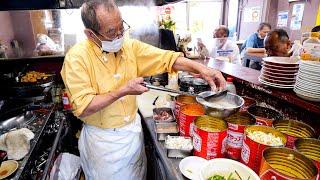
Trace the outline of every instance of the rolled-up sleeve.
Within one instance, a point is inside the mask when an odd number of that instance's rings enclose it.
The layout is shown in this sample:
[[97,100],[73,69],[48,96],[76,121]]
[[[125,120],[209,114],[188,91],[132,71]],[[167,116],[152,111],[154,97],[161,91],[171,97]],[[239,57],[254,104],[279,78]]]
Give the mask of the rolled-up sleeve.
[[70,102],[72,106],[74,115],[78,117],[79,117],[92,100],[96,94],[96,92],[92,87],[88,71],[87,72],[86,66],[84,62],[84,57],[83,57],[71,53],[66,55],[63,66],[61,71],[61,75],[69,95]]
[[160,49],[155,47],[141,42],[136,40],[134,40],[132,46],[136,59],[137,62],[138,74],[139,77],[144,76],[151,76],[156,74],[160,74],[165,72],[169,72],[170,73],[174,71],[172,67],[178,57],[183,55],[182,53]]

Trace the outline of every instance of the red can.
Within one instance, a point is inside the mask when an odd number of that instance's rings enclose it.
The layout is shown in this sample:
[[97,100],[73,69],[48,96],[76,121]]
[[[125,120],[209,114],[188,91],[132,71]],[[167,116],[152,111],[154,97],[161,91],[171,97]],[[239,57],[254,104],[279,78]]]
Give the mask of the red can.
[[175,100],[175,104],[174,113],[177,123],[179,126],[180,111],[182,106],[189,104],[192,104],[197,102],[195,97],[194,96],[180,95],[178,96],[176,96]]
[[302,154],[294,150],[288,148],[280,147],[274,147],[270,148],[266,148],[264,151],[259,174],[261,180],[303,180],[301,179],[308,180],[316,180],[318,171],[316,167],[311,160]]
[[225,120],[228,124],[228,129],[227,133],[228,133],[227,137],[226,156],[231,159],[238,160],[240,159],[244,135],[244,130],[248,125],[252,125],[255,124],[255,120],[246,112],[239,112],[237,113],[232,115],[225,119]]
[[196,118],[205,114],[205,108],[200,104],[196,103],[194,104],[188,104],[181,107],[180,118],[179,123],[179,127],[180,135],[190,137],[190,125]]
[[256,125],[260,125],[269,126],[271,127],[274,120],[282,120],[283,118],[283,116],[278,112],[272,109],[260,106],[254,105],[253,105],[249,107],[247,111],[256,121]]
[[263,150],[268,147],[276,147],[260,143],[256,140],[252,139],[249,137],[249,133],[254,133],[252,132],[258,131],[269,134],[269,133],[276,137],[279,137],[283,143],[278,146],[284,146],[286,143],[286,136],[280,132],[272,128],[267,126],[263,126],[253,125],[254,126],[250,126],[245,129],[245,134],[243,142],[243,146],[241,152],[241,157],[240,161],[247,166],[253,170],[258,174],[259,173]]
[[318,170],[318,180],[320,180],[320,141],[319,139],[309,138],[305,138],[301,139],[301,138],[294,142],[295,148],[296,150],[304,155],[310,159],[313,160],[314,164],[317,166]]
[[287,140],[286,147],[293,149],[294,147],[294,143],[297,139],[304,138],[312,138],[316,137],[316,133],[314,129],[312,127],[305,123],[300,121],[294,120],[289,120],[291,119],[287,120],[277,120],[273,122],[273,127],[277,130],[278,130],[287,136]]
[[197,156],[201,157],[206,159],[221,158],[225,157],[225,150],[227,138],[227,126],[226,122],[220,119],[208,116],[202,116],[197,118],[194,122],[193,142],[194,148],[194,155]]

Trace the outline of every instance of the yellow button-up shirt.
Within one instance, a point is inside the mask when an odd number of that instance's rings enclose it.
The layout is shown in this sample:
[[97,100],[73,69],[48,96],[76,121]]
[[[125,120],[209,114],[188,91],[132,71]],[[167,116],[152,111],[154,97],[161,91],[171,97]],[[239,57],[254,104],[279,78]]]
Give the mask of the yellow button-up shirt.
[[[74,114],[79,117],[95,96],[101,94],[106,94],[118,89],[132,79],[139,77],[150,76],[166,72],[173,72],[172,67],[175,61],[181,54],[171,51],[162,50],[133,39],[126,39],[121,50],[116,54],[103,52],[93,41],[86,40],[77,44],[69,50],[65,57],[64,63],[62,69],[61,74],[68,93]],[[137,111],[136,97],[131,94],[119,99],[110,105],[95,113],[86,117],[80,117],[81,120],[88,124],[102,128],[116,128],[121,127],[133,121],[136,115]]]

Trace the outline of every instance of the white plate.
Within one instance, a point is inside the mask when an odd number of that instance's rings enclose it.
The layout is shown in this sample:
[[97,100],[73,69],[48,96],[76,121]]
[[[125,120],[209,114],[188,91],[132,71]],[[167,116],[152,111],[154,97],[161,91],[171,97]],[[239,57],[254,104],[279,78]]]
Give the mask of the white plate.
[[300,70],[309,71],[314,72],[312,73],[316,73],[320,71],[320,68],[313,67],[302,65],[300,66]]
[[298,72],[292,73],[280,73],[268,71],[263,68],[262,67],[261,73],[265,74],[269,74],[273,76],[281,77],[294,76],[294,78],[297,74],[298,76]]
[[227,175],[232,172],[233,174],[236,170],[242,178],[242,179],[247,180],[249,176],[250,178],[248,179],[253,180],[260,180],[259,176],[252,170],[248,167],[241,163],[230,159],[222,158],[211,159],[206,165],[201,168],[200,173],[199,180],[206,180],[217,173],[226,173]]
[[306,96],[312,98],[320,98],[320,95],[313,94],[306,91],[301,90],[296,88],[294,88],[294,90],[295,92],[300,94],[301,95]]
[[304,74],[302,73],[301,72],[298,76],[303,79],[309,79],[320,83],[320,76],[318,77],[313,76]]
[[300,85],[304,87],[312,87],[310,88],[320,89],[320,83],[318,83],[314,81],[307,80],[305,79],[297,78],[296,84],[298,83]]
[[[276,73],[280,72],[284,74],[296,74],[298,71],[298,69],[293,70],[289,69],[284,69],[286,70],[282,69],[275,69],[267,67],[262,65],[262,69],[268,72],[272,73]],[[277,71],[279,72],[274,72]]]
[[295,60],[290,58],[291,57],[271,57],[273,56],[269,57],[262,58],[265,62],[269,62],[277,64],[288,65],[299,65],[299,60]]
[[312,96],[320,96],[320,91],[316,91],[308,89],[302,88],[298,86],[296,86],[293,88],[304,93],[306,93]]
[[265,85],[277,88],[286,89],[291,89],[295,86],[292,85],[291,87],[291,85],[289,86],[285,86],[271,83],[265,81],[259,78],[259,82]]
[[190,156],[181,160],[179,164],[179,168],[182,174],[189,179],[197,179],[197,178],[199,174],[200,169],[208,162],[206,159],[200,157],[194,156]]
[[298,97],[299,97],[305,100],[316,102],[320,102],[320,98],[316,98],[310,97],[303,95],[298,92],[294,90],[294,91]]
[[317,88],[315,88],[311,86],[306,86],[300,83],[296,83],[295,86],[296,87],[303,90],[309,91],[315,93],[319,93],[320,95],[320,88],[315,87]]
[[314,61],[305,61],[303,60],[299,62],[300,64],[314,67],[318,67],[320,70],[320,62]]
[[300,69],[298,72],[298,74],[300,74],[308,76],[317,77],[317,78],[320,77],[319,71],[320,72],[319,70],[316,74],[316,72],[307,71]]
[[310,79],[302,78],[298,76],[296,80],[297,81],[298,81],[303,84],[309,84],[307,85],[317,86],[315,87],[320,86],[320,80],[319,82],[317,81],[312,80]]
[[6,160],[8,161],[3,161],[0,168],[1,176],[0,174],[0,179],[5,179],[11,175],[18,169],[19,165],[17,161],[13,160]]
[[[265,81],[270,83],[282,85],[287,85],[291,86],[289,85],[295,85],[293,84],[297,81],[295,79],[293,80],[284,81],[276,80],[271,79],[266,77],[262,75],[260,75],[260,78]],[[271,82],[274,81],[276,82]]]
[[[265,78],[272,79],[276,81],[286,81],[284,82],[291,81],[295,81],[295,77],[290,78],[286,77],[275,76],[266,74],[267,73],[262,72],[261,75]],[[282,80],[276,80],[278,79],[284,79]]]
[[262,63],[263,66],[269,68],[277,70],[282,70],[297,71],[299,68],[299,66],[294,67],[290,67],[278,66],[265,63]]

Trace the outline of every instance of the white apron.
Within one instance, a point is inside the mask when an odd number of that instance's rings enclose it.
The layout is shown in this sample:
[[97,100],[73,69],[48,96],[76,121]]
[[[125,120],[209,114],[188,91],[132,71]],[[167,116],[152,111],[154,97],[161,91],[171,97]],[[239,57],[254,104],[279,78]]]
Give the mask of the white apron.
[[130,124],[121,128],[111,129],[104,129],[89,125],[85,125],[82,129],[78,144],[79,148],[82,168],[85,174],[86,180],[105,180],[103,179],[112,180],[141,180],[146,179],[146,157],[144,148],[142,127],[141,126],[141,117],[137,114],[135,120]]

